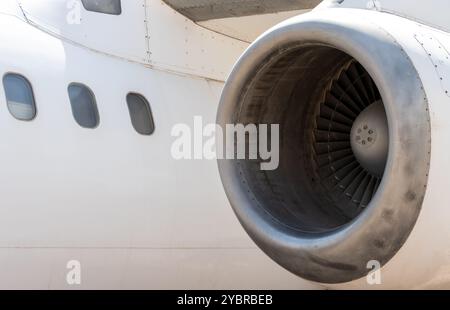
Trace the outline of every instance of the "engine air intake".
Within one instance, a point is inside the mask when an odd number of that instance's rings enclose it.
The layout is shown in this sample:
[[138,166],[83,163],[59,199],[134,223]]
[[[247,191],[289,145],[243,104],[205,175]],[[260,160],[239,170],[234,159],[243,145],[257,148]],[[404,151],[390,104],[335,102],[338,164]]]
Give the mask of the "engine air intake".
[[368,273],[367,263],[376,259],[383,266],[396,254],[406,241],[417,221],[427,189],[431,149],[431,131],[428,101],[420,76],[404,49],[384,30],[370,23],[320,18],[297,17],[283,23],[265,34],[249,47],[234,68],[224,88],[217,118],[218,124],[224,128],[228,124],[278,124],[280,129],[279,166],[274,170],[261,170],[261,160],[219,160],[219,170],[226,193],[235,213],[248,234],[263,251],[283,267],[306,279],[324,283],[341,283],[361,278]]

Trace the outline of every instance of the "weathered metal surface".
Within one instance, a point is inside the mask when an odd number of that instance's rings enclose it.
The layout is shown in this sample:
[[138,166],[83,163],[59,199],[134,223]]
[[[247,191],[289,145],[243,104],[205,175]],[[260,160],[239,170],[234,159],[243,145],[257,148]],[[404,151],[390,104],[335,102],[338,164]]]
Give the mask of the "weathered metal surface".
[[322,0],[279,0],[275,1],[271,0],[163,0],[169,5],[182,14],[194,21],[201,21],[232,17],[237,17],[253,15],[274,13],[295,10],[311,9],[318,5]]

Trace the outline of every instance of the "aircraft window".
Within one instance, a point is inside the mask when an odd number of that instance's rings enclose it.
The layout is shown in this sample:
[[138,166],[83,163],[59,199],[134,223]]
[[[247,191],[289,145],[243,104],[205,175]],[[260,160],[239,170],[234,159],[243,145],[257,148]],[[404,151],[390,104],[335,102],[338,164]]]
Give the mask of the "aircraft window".
[[155,127],[150,106],[148,102],[142,95],[134,93],[129,93],[126,98],[132,124],[135,130],[139,133],[143,135],[150,135],[155,131]]
[[107,14],[116,15],[120,15],[122,11],[121,4],[121,0],[82,0],[82,3],[85,9],[89,11]]
[[69,85],[68,90],[73,115],[76,121],[81,127],[88,128],[96,128],[99,124],[99,115],[95,97],[91,90],[86,86],[82,84],[77,83],[73,83]]
[[31,84],[26,78],[20,75],[12,73],[7,73],[3,78],[3,84],[7,101],[7,105],[10,112],[16,119],[25,121],[29,121],[35,118],[36,114],[36,110],[35,101]]

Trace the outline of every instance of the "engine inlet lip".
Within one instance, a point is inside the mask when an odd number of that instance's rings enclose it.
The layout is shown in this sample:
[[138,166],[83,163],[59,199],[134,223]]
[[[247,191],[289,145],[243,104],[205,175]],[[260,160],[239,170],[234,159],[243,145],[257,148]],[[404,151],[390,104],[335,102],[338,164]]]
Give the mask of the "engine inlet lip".
[[250,46],[234,68],[224,89],[219,108],[217,122],[221,126],[236,122],[242,99],[263,64],[288,51],[308,44],[329,46],[349,54],[364,67],[376,83],[384,103],[389,125],[389,153],[384,176],[379,190],[365,211],[352,222],[331,232],[314,234],[301,232],[281,223],[258,205],[257,198],[247,189],[242,186],[239,164],[231,160],[218,160],[219,171],[229,200],[239,220],[249,235],[264,252],[286,269],[306,279],[322,283],[341,283],[359,279],[368,273],[367,265],[368,261],[377,260],[383,266],[398,252],[408,238],[419,216],[427,186],[431,149],[431,131],[427,97],[417,70],[403,48],[385,31],[373,24],[353,20],[337,21],[330,18],[311,15],[297,17],[281,24],[267,33]]

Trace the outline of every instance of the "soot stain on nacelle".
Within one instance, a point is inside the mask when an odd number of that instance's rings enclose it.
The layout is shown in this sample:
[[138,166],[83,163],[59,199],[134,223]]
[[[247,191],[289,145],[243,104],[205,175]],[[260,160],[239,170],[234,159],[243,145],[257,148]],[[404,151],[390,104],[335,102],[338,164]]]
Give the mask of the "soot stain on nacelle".
[[414,191],[410,190],[405,194],[405,201],[407,202],[411,202],[417,199],[417,195]]

